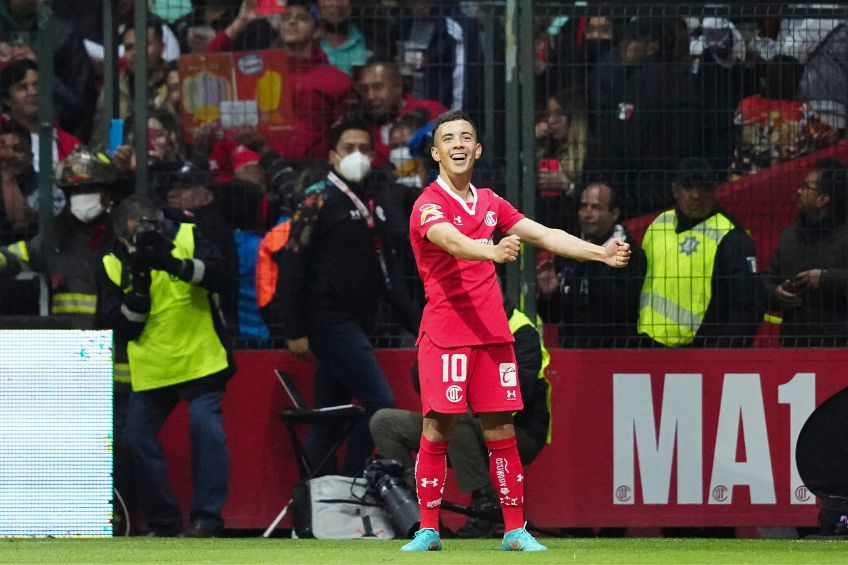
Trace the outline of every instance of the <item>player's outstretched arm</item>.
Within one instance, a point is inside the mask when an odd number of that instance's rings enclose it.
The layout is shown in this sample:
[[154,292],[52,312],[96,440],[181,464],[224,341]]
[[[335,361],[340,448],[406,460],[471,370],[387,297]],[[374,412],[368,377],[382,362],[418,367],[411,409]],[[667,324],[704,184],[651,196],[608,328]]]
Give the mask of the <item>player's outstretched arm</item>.
[[501,263],[516,261],[519,253],[520,238],[514,235],[505,237],[496,245],[492,245],[476,241],[466,236],[449,223],[439,223],[431,227],[426,234],[426,238],[452,255],[467,260],[481,261],[490,260]]
[[612,267],[620,268],[628,264],[631,252],[630,245],[619,238],[614,238],[604,246],[595,245],[572,235],[562,230],[550,228],[527,218],[523,218],[512,227],[507,233],[511,235],[518,235],[523,241],[550,251],[557,255],[582,260],[593,260],[603,262]]

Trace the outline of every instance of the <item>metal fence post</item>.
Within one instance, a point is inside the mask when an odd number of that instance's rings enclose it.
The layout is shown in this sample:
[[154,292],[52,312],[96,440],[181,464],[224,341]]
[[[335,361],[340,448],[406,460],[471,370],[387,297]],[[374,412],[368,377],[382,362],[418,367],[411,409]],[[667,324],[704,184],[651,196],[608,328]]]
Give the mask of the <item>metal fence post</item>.
[[39,198],[39,230],[43,233],[53,220],[53,193],[54,179],[53,168],[54,112],[54,35],[53,31],[54,20],[51,0],[39,2],[38,13],[38,34],[37,41],[38,49],[39,85],[38,89],[39,159],[38,184]]
[[[505,36],[506,40],[505,63],[505,103],[504,138],[508,140],[520,140],[520,109],[519,72],[518,68],[519,58],[519,46],[518,23],[519,13],[518,0],[506,0]],[[506,199],[515,206],[519,205],[521,174],[520,175],[521,160],[520,149],[518,143],[506,142],[505,147],[506,186],[505,191]],[[517,263],[508,263],[506,267],[506,282],[504,292],[513,304],[519,304],[521,274]]]
[[147,0],[135,0],[134,17],[135,41],[135,54],[133,71],[135,76],[133,98],[134,147],[136,156],[136,193],[149,194],[148,147],[147,101],[148,97],[148,53],[147,49],[148,41],[147,27],[148,23],[147,10]]
[[[534,127],[535,117],[535,86],[533,24],[534,13],[533,2],[529,0],[521,3],[519,14],[519,23],[520,37],[518,58],[519,62],[521,106],[520,120],[521,148],[521,197],[519,202],[525,214],[535,218],[537,211],[536,182],[535,133]],[[520,268],[521,276],[519,305],[522,311],[533,321],[536,317],[535,285],[536,281],[536,248],[532,246],[525,246],[521,253]]]
[[103,39],[104,55],[103,78],[103,89],[104,105],[107,110],[105,122],[93,125],[96,128],[104,128],[104,139],[108,138],[111,119],[119,115],[119,94],[118,90],[117,53],[114,0],[103,0]]

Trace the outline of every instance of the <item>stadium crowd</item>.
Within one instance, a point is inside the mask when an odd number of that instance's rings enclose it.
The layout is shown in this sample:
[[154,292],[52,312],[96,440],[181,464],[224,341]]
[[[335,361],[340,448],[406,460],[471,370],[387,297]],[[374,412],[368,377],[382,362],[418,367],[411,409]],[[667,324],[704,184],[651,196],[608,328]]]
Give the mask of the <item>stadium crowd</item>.
[[[408,222],[414,201],[439,171],[429,156],[431,122],[448,109],[463,109],[496,139],[507,115],[503,111],[505,33],[500,8],[487,2],[340,0],[163,0],[149,3],[146,55],[137,53],[132,0],[117,0],[115,12],[119,57],[116,116],[105,102],[102,1],[55,2],[53,98],[55,118],[52,151],[57,180],[50,205],[54,223],[39,228],[39,132],[38,1],[0,0],[0,245],[0,318],[39,313],[38,282],[10,279],[26,269],[46,274],[52,316],[69,319],[65,327],[115,326],[123,305],[138,316],[152,315],[149,302],[123,302],[113,276],[108,317],[99,258],[115,248],[112,210],[138,188],[144,188],[172,225],[192,224],[217,264],[209,294],[219,295],[223,326],[241,348],[286,345],[296,357],[318,359],[319,404],[337,404],[354,395],[372,412],[393,406],[392,392],[371,352],[373,346],[410,346],[425,302],[410,250]],[[537,218],[598,245],[618,236],[631,243],[634,258],[624,271],[539,254],[536,290],[541,320],[557,328],[556,345],[575,348],[636,347],[750,347],[766,319],[779,322],[783,347],[844,346],[848,340],[848,170],[844,140],[848,120],[848,21],[833,15],[770,11],[729,17],[675,11],[610,15],[591,9],[574,12],[570,4],[535,11],[535,156],[523,156],[537,171]],[[188,82],[181,56],[271,50],[284,54],[290,120],[285,129],[270,131],[222,112],[220,85]],[[758,265],[757,237],[735,215],[736,210],[769,209],[759,193],[723,201],[721,189],[811,156],[814,164],[798,171],[797,216],[782,214],[769,224],[781,240]],[[134,154],[134,91],[138,79],[147,84],[147,155]],[[502,138],[478,166],[478,182],[504,193]],[[197,285],[200,243],[183,257],[194,270],[172,265],[173,277]],[[361,381],[337,374],[348,349],[356,350]],[[208,512],[206,533],[220,533],[219,499]],[[137,160],[148,160],[149,186],[137,187]],[[358,433],[357,455],[373,448],[366,425]],[[110,119],[124,119],[123,139],[110,139]],[[221,344],[221,364],[205,372],[221,379],[229,349]],[[134,59],[147,56],[147,77],[134,76]],[[495,123],[485,119],[487,103],[495,107]],[[318,429],[312,444],[327,443]],[[344,471],[358,472],[359,458]]]

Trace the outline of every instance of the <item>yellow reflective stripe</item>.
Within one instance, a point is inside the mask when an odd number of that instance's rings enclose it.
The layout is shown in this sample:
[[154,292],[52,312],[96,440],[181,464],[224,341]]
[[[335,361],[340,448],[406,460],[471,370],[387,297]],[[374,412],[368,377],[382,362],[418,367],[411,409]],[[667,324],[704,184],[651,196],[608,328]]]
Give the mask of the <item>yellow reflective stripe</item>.
[[129,364],[124,362],[115,362],[113,369],[113,380],[116,382],[127,383],[131,383],[131,373]]
[[102,260],[108,278],[117,286],[121,286],[122,270],[122,265],[119,259],[113,254],[105,255]]
[[56,314],[88,314],[92,315],[96,313],[97,296],[93,294],[73,293],[56,293],[53,297],[51,313]]
[[25,241],[20,241],[13,244],[9,245],[6,249],[13,254],[25,262],[29,262],[30,258],[27,245]]
[[780,315],[765,313],[763,317],[763,320],[768,323],[778,325],[782,324],[783,319]]

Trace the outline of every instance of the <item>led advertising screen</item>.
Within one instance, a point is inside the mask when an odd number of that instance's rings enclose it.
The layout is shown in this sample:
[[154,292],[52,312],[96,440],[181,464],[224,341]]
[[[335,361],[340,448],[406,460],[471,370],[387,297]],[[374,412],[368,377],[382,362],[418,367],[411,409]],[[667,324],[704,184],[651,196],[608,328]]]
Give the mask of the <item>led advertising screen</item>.
[[66,537],[107,537],[112,535],[112,331],[40,330],[0,330],[0,537],[37,536]]

